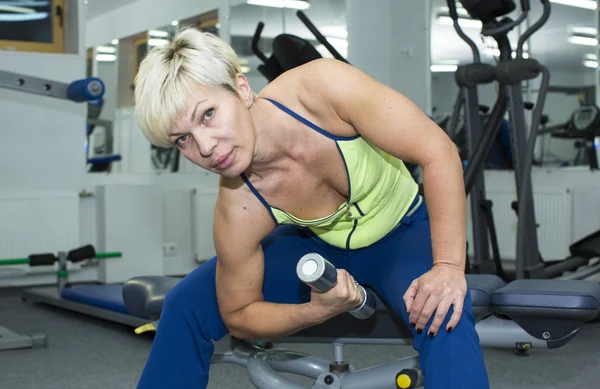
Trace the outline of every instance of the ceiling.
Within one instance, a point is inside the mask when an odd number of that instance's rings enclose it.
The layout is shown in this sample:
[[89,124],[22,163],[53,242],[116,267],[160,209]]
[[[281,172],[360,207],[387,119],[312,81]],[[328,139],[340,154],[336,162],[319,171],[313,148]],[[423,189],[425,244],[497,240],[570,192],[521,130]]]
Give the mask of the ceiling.
[[[552,12],[549,21],[529,40],[530,54],[554,71],[587,72],[594,71],[582,65],[584,54],[593,53],[594,47],[575,45],[568,42],[569,28],[576,26],[594,27],[597,13],[591,10],[552,3]],[[294,34],[306,38],[314,37],[297,17],[295,10],[249,5],[240,5],[232,9],[230,22],[231,34],[239,36],[252,36],[259,21],[264,21],[263,37],[272,37],[284,32]],[[456,60],[462,63],[470,61],[472,57],[470,49],[458,36],[452,26],[443,25],[439,23],[436,16],[440,8],[446,6],[446,0],[432,0],[431,54],[433,63]],[[332,36],[346,29],[345,0],[313,0],[309,9],[304,11],[314,24],[326,35]],[[88,19],[92,18],[136,0],[88,0]],[[481,38],[479,29],[465,28],[465,32],[477,43],[482,53],[485,46]],[[532,24],[541,14],[541,2],[531,0],[532,10],[530,14]],[[491,56],[483,54],[481,58],[485,61],[494,61]],[[511,42],[515,43],[517,31],[512,32]]]

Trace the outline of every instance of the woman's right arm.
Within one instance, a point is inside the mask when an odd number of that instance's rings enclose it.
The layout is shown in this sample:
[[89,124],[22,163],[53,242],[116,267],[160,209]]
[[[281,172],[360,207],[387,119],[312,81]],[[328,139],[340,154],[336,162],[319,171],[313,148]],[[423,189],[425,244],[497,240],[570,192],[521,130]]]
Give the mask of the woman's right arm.
[[[241,190],[239,182],[226,184],[223,179],[215,210],[214,223],[214,238],[217,255],[216,284],[216,292],[221,316],[231,335],[240,339],[257,338],[272,338],[289,335],[303,329],[320,323],[358,304],[351,278],[345,272],[338,277],[338,285],[331,291],[302,304],[282,304],[265,302],[262,293],[264,270],[264,259],[261,242],[274,229],[274,222],[265,208],[253,195]],[[280,258],[295,264],[300,258]]]

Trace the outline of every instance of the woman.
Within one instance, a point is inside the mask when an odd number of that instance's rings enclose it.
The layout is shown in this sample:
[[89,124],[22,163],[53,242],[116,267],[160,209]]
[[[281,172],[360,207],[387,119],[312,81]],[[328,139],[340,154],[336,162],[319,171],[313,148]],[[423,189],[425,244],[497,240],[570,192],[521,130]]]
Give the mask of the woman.
[[[142,62],[135,83],[136,116],[140,127],[149,141],[160,147],[177,147],[188,160],[220,176],[219,192],[214,214],[214,243],[217,256],[185,277],[167,297],[158,331],[138,388],[206,388],[213,343],[229,333],[238,338],[274,338],[296,332],[358,307],[360,296],[355,282],[371,286],[412,328],[427,388],[489,388],[488,379],[474,321],[464,272],[465,250],[465,197],[461,165],[456,148],[444,132],[406,98],[339,60],[319,59],[282,74],[256,96],[240,68],[235,52],[218,37],[192,29],[182,30],[169,45],[154,48]],[[317,251],[338,268],[338,285],[327,293],[316,293],[297,279],[294,267],[303,254]],[[422,166],[427,207],[403,161]]]

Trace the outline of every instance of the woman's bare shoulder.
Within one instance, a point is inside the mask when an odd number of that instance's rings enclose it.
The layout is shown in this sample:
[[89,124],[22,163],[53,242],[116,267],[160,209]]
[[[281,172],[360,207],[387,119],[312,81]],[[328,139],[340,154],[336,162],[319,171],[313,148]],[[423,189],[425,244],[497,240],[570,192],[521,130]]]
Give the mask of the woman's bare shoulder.
[[257,97],[275,100],[335,135],[340,136],[353,136],[357,133],[352,127],[340,119],[335,110],[334,106],[328,99],[330,94],[324,90],[324,83],[335,71],[344,71],[345,67],[340,65],[340,61],[332,59],[317,59],[284,73],[265,87]]

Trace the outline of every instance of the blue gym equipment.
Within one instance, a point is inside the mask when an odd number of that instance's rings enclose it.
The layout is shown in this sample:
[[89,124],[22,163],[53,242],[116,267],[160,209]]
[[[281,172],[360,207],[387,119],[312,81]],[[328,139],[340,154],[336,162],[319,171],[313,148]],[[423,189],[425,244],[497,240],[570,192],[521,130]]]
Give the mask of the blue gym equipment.
[[67,310],[129,326],[137,327],[147,322],[146,318],[132,316],[126,308],[122,296],[122,284],[108,284],[70,285],[69,280],[68,262],[73,264],[85,261],[94,261],[112,258],[119,258],[123,255],[119,252],[97,253],[93,245],[86,245],[68,252],[62,251],[57,254],[45,254],[29,256],[34,258],[44,256],[49,259],[43,262],[30,262],[30,266],[43,265],[58,263],[57,282],[56,286],[45,286],[28,288],[23,291],[22,296],[23,301],[30,303],[39,303]]

